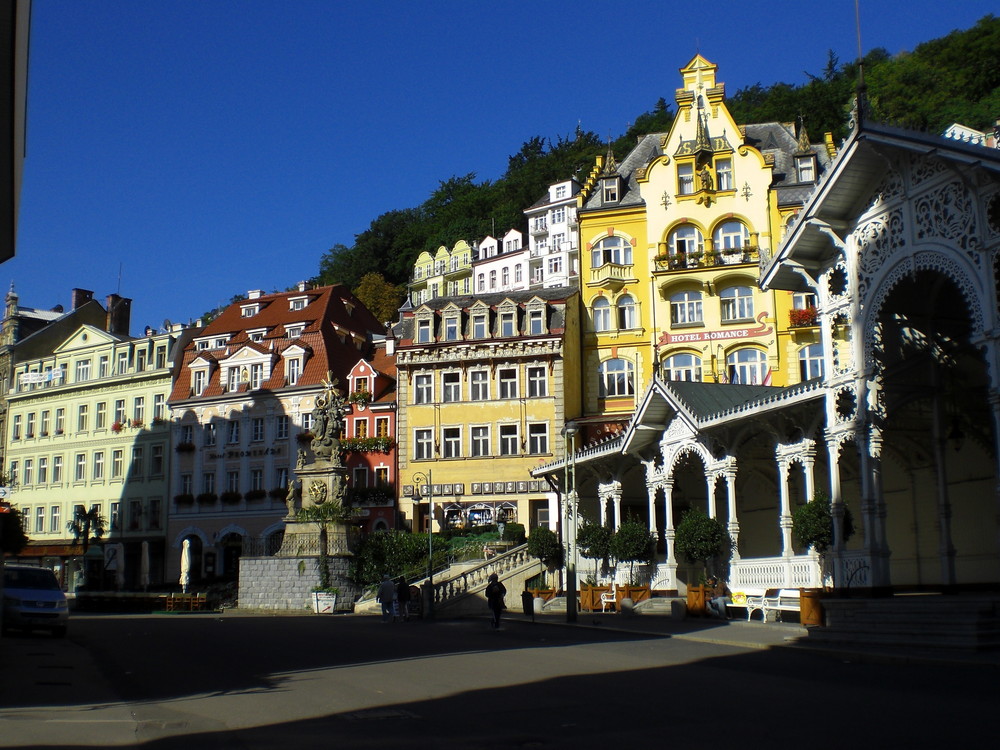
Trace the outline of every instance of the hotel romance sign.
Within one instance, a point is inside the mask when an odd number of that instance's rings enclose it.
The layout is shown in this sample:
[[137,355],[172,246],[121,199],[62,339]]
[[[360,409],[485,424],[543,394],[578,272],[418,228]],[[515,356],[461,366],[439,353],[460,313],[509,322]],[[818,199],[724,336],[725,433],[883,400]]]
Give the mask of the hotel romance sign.
[[769,335],[773,332],[773,326],[766,324],[765,320],[770,313],[762,312],[756,318],[758,325],[753,327],[735,328],[730,328],[722,330],[704,331],[695,331],[684,333],[673,333],[663,332],[658,341],[659,347],[673,344],[694,343],[740,339],[758,337]]
[[[471,483],[471,494],[513,494],[542,491],[543,482],[535,481],[502,481],[499,482]],[[422,497],[434,496],[465,495],[465,483],[449,484],[439,484],[435,483],[432,487],[428,485],[415,486],[410,484],[403,485],[402,493],[404,497],[412,497],[416,494]]]

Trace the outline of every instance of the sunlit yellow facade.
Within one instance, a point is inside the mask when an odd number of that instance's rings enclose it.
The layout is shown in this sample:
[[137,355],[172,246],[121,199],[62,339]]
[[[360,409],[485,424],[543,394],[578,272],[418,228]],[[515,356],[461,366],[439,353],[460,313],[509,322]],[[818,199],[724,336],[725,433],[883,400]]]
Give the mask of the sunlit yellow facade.
[[584,411],[587,416],[614,422],[628,416],[656,370],[666,379],[782,386],[813,375],[811,368],[822,367],[819,349],[806,349],[819,341],[811,297],[779,291],[763,292],[758,288],[759,262],[775,251],[783,230],[814,187],[818,173],[831,156],[825,148],[814,146],[788,122],[739,126],[724,104],[725,88],[716,79],[716,66],[699,55],[681,69],[682,87],[676,91],[677,112],[669,133],[645,135],[619,165],[610,154],[598,161],[579,196],[582,270]]

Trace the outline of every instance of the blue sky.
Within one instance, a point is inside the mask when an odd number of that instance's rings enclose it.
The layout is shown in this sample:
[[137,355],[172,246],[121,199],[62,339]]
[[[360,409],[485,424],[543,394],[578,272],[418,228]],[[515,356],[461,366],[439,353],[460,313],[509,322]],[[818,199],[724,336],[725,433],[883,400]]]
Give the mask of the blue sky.
[[[317,273],[320,256],[336,243],[348,244],[381,212],[420,205],[443,179],[472,172],[480,179],[496,179],[523,142],[533,136],[569,136],[578,124],[605,137],[619,135],[662,96],[672,103],[680,68],[698,51],[717,64],[728,92],[756,83],[804,83],[807,71],[820,74],[831,48],[842,62],[856,57],[855,0],[771,2],[764,14],[743,2],[687,3],[639,0],[628,2],[444,2],[277,0],[34,0],[29,72],[28,137],[16,257],[0,268],[0,280],[14,283],[24,305],[43,308],[69,304],[71,287],[91,288],[100,300],[113,291],[133,299],[132,331],[188,320],[248,289],[280,290]],[[861,0],[862,46],[900,52],[996,12],[996,1]]]

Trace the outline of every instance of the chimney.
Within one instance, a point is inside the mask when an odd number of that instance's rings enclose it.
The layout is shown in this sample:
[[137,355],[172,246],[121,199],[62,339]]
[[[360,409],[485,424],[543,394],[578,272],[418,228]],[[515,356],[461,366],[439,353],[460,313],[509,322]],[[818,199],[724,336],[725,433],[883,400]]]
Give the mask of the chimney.
[[71,294],[71,307],[74,310],[85,304],[93,299],[93,292],[89,290],[74,288]]
[[303,292],[309,290],[309,284],[305,281],[299,281],[297,287],[299,292]]
[[121,297],[116,294],[109,294],[106,299],[107,319],[107,323],[106,328],[108,332],[116,335],[129,336],[130,320],[131,299]]
[[260,297],[264,294],[263,290],[249,290],[247,294],[248,299],[252,300],[261,298]]

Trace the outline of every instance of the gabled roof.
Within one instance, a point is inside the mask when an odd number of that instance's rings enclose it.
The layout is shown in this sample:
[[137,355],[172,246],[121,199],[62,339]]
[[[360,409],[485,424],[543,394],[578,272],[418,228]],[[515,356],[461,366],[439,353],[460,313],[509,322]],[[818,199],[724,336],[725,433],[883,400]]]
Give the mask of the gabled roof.
[[663,433],[674,419],[680,418],[694,431],[720,423],[786,406],[790,403],[822,398],[821,381],[817,379],[786,387],[781,387],[677,381],[665,381],[655,377],[642,399],[633,419],[626,430],[622,446],[622,453],[637,453],[661,439]]
[[944,159],[964,168],[981,168],[1000,174],[1000,150],[988,149],[932,134],[916,132],[888,125],[867,122],[852,132],[786,236],[759,281],[763,289],[807,290],[807,283],[800,273],[811,276],[827,267],[837,250],[830,235],[833,227],[840,227],[856,213],[859,201],[868,196],[885,176],[886,163],[884,154],[888,149]]

